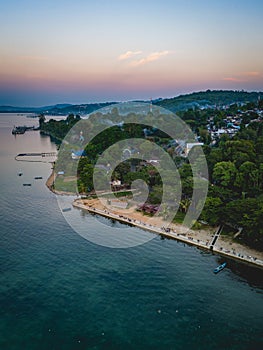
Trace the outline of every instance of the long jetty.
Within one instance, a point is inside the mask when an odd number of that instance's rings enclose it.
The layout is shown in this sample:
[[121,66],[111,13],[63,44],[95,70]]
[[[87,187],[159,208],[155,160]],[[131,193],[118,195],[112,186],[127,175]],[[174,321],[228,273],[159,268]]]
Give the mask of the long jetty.
[[54,163],[55,159],[57,156],[57,152],[40,152],[36,153],[21,153],[14,157],[16,161],[33,162],[53,163]]
[[21,153],[16,156],[16,157],[20,157],[35,156],[47,157],[48,156],[56,156],[57,154],[57,152],[42,152],[40,153]]

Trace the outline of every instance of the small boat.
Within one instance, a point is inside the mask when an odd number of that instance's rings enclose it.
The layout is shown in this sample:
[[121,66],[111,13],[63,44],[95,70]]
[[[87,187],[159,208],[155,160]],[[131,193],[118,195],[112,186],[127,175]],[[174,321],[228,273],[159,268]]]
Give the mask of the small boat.
[[37,180],[39,179],[42,179],[44,177],[40,176],[37,176],[33,178]]
[[24,183],[23,186],[31,186],[31,183]]
[[18,176],[22,176],[24,174],[20,171],[18,174]]
[[225,268],[226,264],[226,262],[224,262],[224,263],[220,265],[214,269],[214,273],[217,274],[218,273]]
[[68,208],[64,208],[63,207],[62,212],[66,212],[71,211],[71,208],[69,206]]

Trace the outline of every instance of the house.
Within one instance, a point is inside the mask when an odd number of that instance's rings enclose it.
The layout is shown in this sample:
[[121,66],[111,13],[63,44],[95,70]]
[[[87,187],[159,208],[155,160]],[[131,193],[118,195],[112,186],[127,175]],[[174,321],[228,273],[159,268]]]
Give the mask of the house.
[[79,159],[86,156],[86,154],[85,150],[73,151],[72,149],[71,158],[74,159]]
[[196,146],[202,146],[205,144],[200,142],[196,142],[194,143],[186,143],[186,145],[185,154],[188,155],[191,149]]

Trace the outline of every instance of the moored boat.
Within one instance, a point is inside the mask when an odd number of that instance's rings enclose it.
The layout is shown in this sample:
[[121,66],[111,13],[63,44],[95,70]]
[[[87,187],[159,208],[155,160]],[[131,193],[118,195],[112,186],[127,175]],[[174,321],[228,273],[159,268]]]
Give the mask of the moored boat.
[[24,134],[26,130],[26,126],[17,126],[19,127],[14,126],[13,130],[12,128],[12,133],[13,135],[20,134]]

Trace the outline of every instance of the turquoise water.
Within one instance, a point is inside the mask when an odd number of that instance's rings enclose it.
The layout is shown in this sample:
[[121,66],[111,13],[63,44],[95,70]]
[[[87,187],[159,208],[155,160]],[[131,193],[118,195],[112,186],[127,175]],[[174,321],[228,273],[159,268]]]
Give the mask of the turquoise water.
[[[45,350],[98,349],[262,349],[263,282],[262,271],[229,261],[226,269],[218,275],[213,275],[213,268],[223,261],[219,257],[171,240],[163,240],[158,237],[143,245],[126,249],[112,249],[96,245],[82,238],[67,224],[58,207],[56,198],[45,186],[45,181],[50,173],[50,164],[15,162],[14,157],[17,153],[56,150],[47,137],[41,137],[38,132],[31,132],[15,137],[11,134],[12,124],[29,124],[37,121],[13,115],[0,115],[1,204],[0,299],[1,306],[0,331],[0,350],[22,350],[41,349]],[[89,229],[95,232],[102,229],[94,217],[86,213],[85,218],[89,223]],[[33,187],[22,187],[23,182],[31,182]],[[43,176],[43,180],[33,180],[38,175]],[[22,177],[16,176],[20,169],[23,173]],[[136,228],[126,228],[132,234]]]

